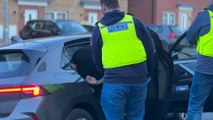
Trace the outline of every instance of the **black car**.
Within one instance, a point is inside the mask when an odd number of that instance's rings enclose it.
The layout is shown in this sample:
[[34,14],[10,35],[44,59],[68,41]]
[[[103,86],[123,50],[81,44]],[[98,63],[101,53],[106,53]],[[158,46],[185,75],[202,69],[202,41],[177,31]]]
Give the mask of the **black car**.
[[87,33],[88,31],[80,24],[72,20],[30,20],[32,21],[28,21],[27,23],[20,32],[20,37],[25,40],[26,39],[37,38],[53,36],[63,35],[67,35],[83,33]]
[[[10,120],[14,119],[37,120],[104,120],[104,116],[100,104],[100,89],[94,86],[88,85],[82,77],[74,70],[70,66],[70,61],[75,51],[83,47],[90,45],[90,39],[91,35],[75,35],[71,36],[63,36],[47,38],[42,38],[34,40],[20,42],[13,44],[4,45],[0,47],[0,108],[0,119],[6,119]],[[146,104],[146,111],[145,120],[166,120],[168,113],[173,113],[171,117],[181,119],[185,117],[180,115],[185,115],[187,107],[192,76],[194,72],[194,67],[196,60],[196,54],[192,51],[194,48],[188,48],[178,52],[171,50],[168,52],[164,49],[156,33],[150,30],[155,51],[155,69],[151,76],[151,81],[148,88],[148,94]],[[213,111],[213,94],[208,98],[204,111]],[[174,46],[174,49],[184,37],[185,33],[177,42]]]

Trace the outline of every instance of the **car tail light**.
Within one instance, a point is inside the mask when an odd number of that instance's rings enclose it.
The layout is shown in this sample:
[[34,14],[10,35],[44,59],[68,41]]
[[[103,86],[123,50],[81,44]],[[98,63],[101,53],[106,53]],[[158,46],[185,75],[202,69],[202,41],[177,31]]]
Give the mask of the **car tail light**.
[[176,34],[175,36],[175,33],[171,32],[169,35],[169,37],[170,39],[175,38]]
[[17,92],[32,96],[38,96],[42,95],[41,92],[42,94],[41,89],[41,87],[39,86],[24,86],[20,87],[14,87],[0,88],[0,93],[19,93]]
[[36,114],[32,113],[31,112],[31,116],[33,120],[38,120],[38,118]]
[[29,112],[31,113],[29,113],[28,111],[27,113],[23,113],[31,117],[32,119],[33,120],[39,120],[37,115],[34,113]]

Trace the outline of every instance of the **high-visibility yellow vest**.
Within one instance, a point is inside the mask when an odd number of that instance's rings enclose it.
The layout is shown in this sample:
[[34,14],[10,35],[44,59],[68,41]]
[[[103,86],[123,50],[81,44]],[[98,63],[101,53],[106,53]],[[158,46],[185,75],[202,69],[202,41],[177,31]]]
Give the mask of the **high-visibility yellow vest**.
[[116,23],[112,25],[108,26],[106,26],[100,23],[98,23],[103,42],[102,51],[102,59],[103,67],[107,69],[108,68],[114,68],[140,63],[146,61],[147,57],[146,58],[146,53],[142,42],[137,36],[135,27],[134,22],[132,16],[128,15],[125,15],[123,19]]
[[206,34],[202,36],[199,36],[199,38],[197,42],[197,46],[196,49],[199,54],[206,56],[213,57],[213,12],[209,10],[208,9],[209,14],[210,24],[210,31]]

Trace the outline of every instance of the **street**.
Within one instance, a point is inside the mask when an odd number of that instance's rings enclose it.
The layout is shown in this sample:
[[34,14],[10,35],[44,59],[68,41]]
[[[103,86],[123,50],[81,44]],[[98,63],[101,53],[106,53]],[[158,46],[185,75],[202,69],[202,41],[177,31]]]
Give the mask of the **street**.
[[213,120],[213,113],[208,112],[203,114],[203,119],[201,120]]

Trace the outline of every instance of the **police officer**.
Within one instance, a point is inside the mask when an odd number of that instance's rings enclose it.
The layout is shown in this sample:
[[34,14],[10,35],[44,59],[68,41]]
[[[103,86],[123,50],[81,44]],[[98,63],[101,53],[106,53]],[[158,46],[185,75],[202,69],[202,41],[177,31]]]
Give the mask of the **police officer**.
[[153,47],[150,36],[146,30],[142,22],[137,18],[133,16],[127,14],[120,10],[118,0],[101,0],[102,9],[104,13],[104,17],[97,24],[93,32],[92,47],[92,52],[94,60],[100,71],[104,71],[104,84],[102,90],[101,103],[105,116],[107,120],[124,120],[124,113],[127,120],[142,120],[145,112],[145,101],[147,93],[147,85],[149,80],[147,79],[151,72],[153,68],[154,64],[154,52]]
[[188,120],[201,120],[202,118],[203,106],[212,89],[213,89],[213,48],[212,50],[213,42],[213,0],[206,0],[210,3],[208,7],[208,8],[198,13],[198,14],[195,20],[187,32],[187,36],[186,36],[189,42],[193,44],[196,44],[196,49],[198,53],[198,55],[196,69],[192,82],[192,85],[190,93],[190,98],[188,108]]

